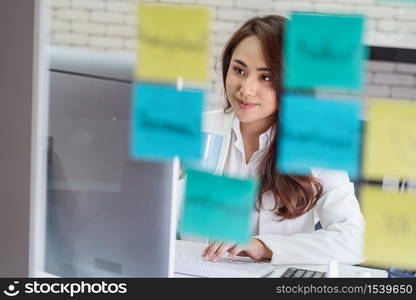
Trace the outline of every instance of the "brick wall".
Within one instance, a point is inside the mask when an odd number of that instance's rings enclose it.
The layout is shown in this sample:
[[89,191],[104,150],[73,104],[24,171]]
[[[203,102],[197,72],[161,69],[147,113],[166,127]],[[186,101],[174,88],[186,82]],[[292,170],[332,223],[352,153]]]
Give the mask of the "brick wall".
[[[329,0],[177,0],[160,0],[155,2],[165,2],[181,4],[193,3],[207,5],[212,8],[212,61],[217,63],[222,48],[229,36],[243,21],[254,15],[274,13],[287,15],[290,10],[300,10],[347,13],[361,13],[367,16],[366,40],[373,44],[394,45],[402,45],[416,48],[416,3],[408,3],[391,0]],[[51,14],[51,43],[57,45],[86,48],[103,51],[130,53],[134,52],[136,19],[134,12],[138,0],[50,0]],[[367,95],[416,99],[416,69],[415,65],[373,62],[369,64]],[[212,74],[212,91],[210,106],[219,107],[222,102],[222,89],[218,74],[219,65],[214,63]]]
[[368,72],[370,76],[369,82],[367,86],[368,94],[378,96],[395,98],[414,99],[416,98],[416,64],[383,62],[371,62],[369,65]]
[[317,96],[326,97],[336,97],[336,99],[357,99],[364,100],[373,97],[416,100],[416,64],[408,63],[385,61],[370,61],[367,65],[367,72],[365,82],[365,87],[362,95],[356,93],[340,92],[316,91]]

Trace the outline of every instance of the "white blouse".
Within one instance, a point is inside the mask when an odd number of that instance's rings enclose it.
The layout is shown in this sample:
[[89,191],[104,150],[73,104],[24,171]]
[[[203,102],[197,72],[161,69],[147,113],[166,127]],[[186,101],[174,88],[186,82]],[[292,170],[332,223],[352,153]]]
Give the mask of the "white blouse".
[[[262,157],[268,146],[271,131],[271,127],[264,133],[259,136],[259,149],[253,153],[247,164],[246,162],[244,148],[244,144],[240,129],[240,123],[238,119],[234,118],[232,126],[232,131],[230,141],[230,145],[225,163],[224,165],[223,174],[228,176],[242,179],[251,177],[253,178],[257,177],[257,169]],[[252,219],[252,233],[257,235],[259,231],[259,213],[254,209]],[[264,205],[272,200],[273,202],[272,195],[269,193],[263,196]]]

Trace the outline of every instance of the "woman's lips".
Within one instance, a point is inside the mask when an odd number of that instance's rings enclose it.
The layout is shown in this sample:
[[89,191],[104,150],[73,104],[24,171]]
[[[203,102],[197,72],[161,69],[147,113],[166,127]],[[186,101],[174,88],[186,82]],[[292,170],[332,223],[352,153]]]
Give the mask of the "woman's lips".
[[255,104],[245,101],[237,99],[237,102],[240,108],[244,110],[248,110],[253,108],[258,105],[256,104]]

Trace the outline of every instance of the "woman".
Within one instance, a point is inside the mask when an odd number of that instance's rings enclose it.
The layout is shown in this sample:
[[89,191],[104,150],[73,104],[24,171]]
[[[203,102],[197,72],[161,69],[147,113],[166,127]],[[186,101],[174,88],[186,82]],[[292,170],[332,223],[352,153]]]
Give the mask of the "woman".
[[[354,190],[346,172],[315,169],[307,176],[295,176],[279,174],[275,168],[275,150],[278,121],[278,113],[282,89],[282,38],[285,22],[283,17],[271,15],[253,18],[240,27],[229,40],[223,52],[222,61],[223,81],[228,108],[223,112],[206,113],[205,131],[223,135],[221,154],[215,173],[238,177],[258,176],[260,183],[260,190],[255,213],[253,228],[254,236],[248,245],[235,245],[220,241],[212,243],[203,251],[202,256],[207,260],[217,261],[228,252],[229,256],[244,255],[256,259],[269,259],[274,264],[326,264],[331,259],[347,264],[357,264],[363,261],[361,254],[363,238],[364,222]],[[315,230],[315,224],[319,221],[323,229]]]

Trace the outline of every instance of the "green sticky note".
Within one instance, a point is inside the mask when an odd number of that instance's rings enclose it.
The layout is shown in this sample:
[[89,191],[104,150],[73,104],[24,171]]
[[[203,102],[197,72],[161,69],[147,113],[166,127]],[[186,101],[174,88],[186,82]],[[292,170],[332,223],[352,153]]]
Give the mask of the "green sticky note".
[[316,13],[294,12],[285,34],[284,51],[284,83],[287,88],[304,88],[308,89],[319,88],[339,88],[351,90],[361,90],[363,83],[363,69],[364,61],[367,56],[367,50],[362,43],[364,24],[364,17],[359,15],[341,15]]
[[280,117],[280,134],[277,161],[277,167],[280,173],[293,174],[310,174],[312,168],[342,169],[349,172],[350,177],[357,178],[359,174],[362,127],[360,117],[362,110],[362,102],[354,101],[336,101],[328,99],[318,99],[293,94],[283,96]]
[[248,179],[246,180],[214,175],[206,172],[189,169],[187,171],[186,185],[180,229],[181,234],[187,234],[203,236],[208,236],[212,239],[240,243],[249,243],[251,236],[250,228],[251,226],[251,218],[257,196],[257,181]]

